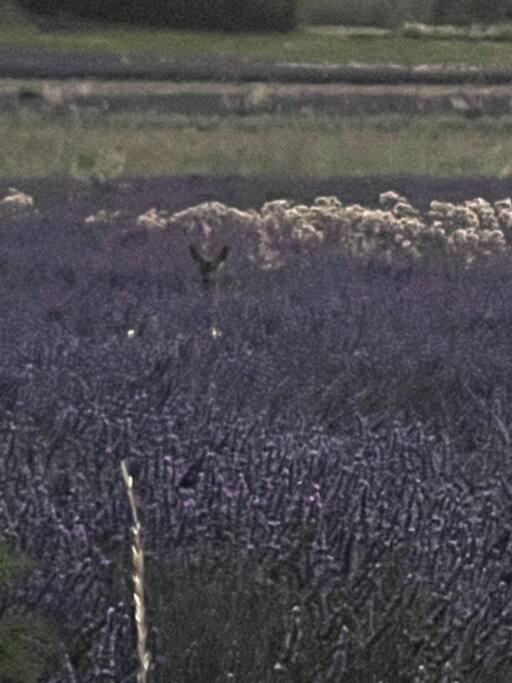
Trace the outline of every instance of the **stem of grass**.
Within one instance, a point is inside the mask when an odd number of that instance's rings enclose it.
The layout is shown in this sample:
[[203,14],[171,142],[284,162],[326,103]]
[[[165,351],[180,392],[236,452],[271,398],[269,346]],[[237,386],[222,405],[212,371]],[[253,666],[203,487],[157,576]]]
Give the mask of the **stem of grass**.
[[132,543],[131,547],[132,553],[135,614],[137,633],[137,648],[138,664],[137,683],[147,683],[150,660],[150,653],[146,646],[147,634],[147,628],[144,593],[144,557],[142,541],[142,531],[137,512],[136,498],[133,485],[133,479],[129,473],[124,459],[121,463],[122,473],[130,505],[133,522],[131,529],[132,535]]

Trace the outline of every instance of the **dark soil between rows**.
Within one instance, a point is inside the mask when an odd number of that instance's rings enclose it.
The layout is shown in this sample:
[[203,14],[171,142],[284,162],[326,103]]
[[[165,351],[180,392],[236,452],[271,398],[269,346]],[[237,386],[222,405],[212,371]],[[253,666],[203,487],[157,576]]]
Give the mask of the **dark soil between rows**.
[[173,212],[204,202],[217,201],[243,209],[253,208],[258,209],[267,201],[284,198],[303,203],[311,203],[317,196],[335,195],[344,203],[359,203],[369,207],[377,205],[380,192],[393,190],[405,196],[418,208],[425,210],[433,199],[456,202],[480,196],[492,202],[512,195],[512,178],[473,177],[447,178],[424,175],[376,175],[361,177],[282,177],[264,176],[248,177],[233,175],[215,177],[206,175],[189,175],[164,177],[126,177],[102,187],[85,185],[72,180],[48,179],[12,179],[0,178],[0,196],[4,196],[10,186],[34,196],[35,207],[44,213],[67,215],[87,214],[100,209],[122,210],[135,213],[144,212],[153,207]]

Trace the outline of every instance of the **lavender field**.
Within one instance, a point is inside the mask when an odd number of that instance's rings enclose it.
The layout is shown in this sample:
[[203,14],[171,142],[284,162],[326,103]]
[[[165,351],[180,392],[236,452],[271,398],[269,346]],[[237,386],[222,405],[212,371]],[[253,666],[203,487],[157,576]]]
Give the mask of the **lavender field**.
[[[504,183],[459,186],[432,205],[427,182],[400,198],[367,179],[352,194],[313,202],[319,188],[302,189],[301,208],[262,204],[273,197],[236,192],[224,183],[224,195],[203,186],[191,197],[154,182],[152,193],[103,189],[75,196],[73,188],[18,187],[18,201],[0,202],[0,638],[0,681],[78,683],[135,682],[137,666],[130,558],[130,509],[119,466],[126,459],[139,497],[145,552],[151,683],[275,682],[306,683],[505,683],[512,676],[512,463],[511,459],[512,323],[511,207]],[[393,259],[375,257],[387,225],[392,227]],[[439,259],[415,258],[429,239],[439,246]],[[187,207],[214,199],[221,204],[183,213]]]

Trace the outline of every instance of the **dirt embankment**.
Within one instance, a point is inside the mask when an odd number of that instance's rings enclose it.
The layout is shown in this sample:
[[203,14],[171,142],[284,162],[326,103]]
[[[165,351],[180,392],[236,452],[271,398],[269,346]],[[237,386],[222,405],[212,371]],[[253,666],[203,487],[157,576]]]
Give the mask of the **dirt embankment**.
[[396,85],[392,86],[336,84],[223,83],[189,82],[185,83],[134,81],[88,81],[80,80],[60,81],[0,79],[0,112],[14,113],[26,108],[53,114],[63,114],[74,109],[102,113],[149,113],[185,115],[315,114],[320,115],[357,116],[390,114],[417,115],[461,114],[467,117],[511,115],[512,111],[512,86],[477,87],[461,86]]

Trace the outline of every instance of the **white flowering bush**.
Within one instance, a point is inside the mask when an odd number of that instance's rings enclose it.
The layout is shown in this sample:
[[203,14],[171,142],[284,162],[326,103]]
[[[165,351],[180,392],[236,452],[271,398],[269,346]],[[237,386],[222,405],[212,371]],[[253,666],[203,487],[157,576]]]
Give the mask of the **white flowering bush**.
[[121,217],[121,213],[118,209],[117,211],[102,209],[96,213],[90,215],[83,220],[86,225],[109,225],[118,221]]
[[254,264],[259,262],[261,255],[262,241],[259,234],[259,228],[262,220],[261,214],[254,210],[242,211],[236,208],[229,207],[219,202],[207,202],[176,213],[170,217],[168,224],[171,228],[183,230],[189,242],[198,248],[203,257],[209,259],[213,258],[223,246],[229,245],[230,249],[230,259],[239,259]]
[[0,217],[21,217],[33,213],[37,214],[38,212],[34,205],[34,201],[33,197],[23,192],[11,187],[8,191],[7,195],[0,200]]
[[169,223],[169,217],[167,211],[163,210],[157,211],[157,208],[151,208],[146,213],[139,215],[136,221],[136,225],[150,229],[163,229],[167,227]]
[[[506,252],[512,241],[512,199],[504,199],[491,203],[479,197],[459,203],[432,201],[427,211],[421,211],[400,194],[390,191],[379,195],[377,205],[371,208],[357,203],[344,205],[339,198],[332,196],[318,196],[310,206],[283,199],[265,202],[260,209],[241,210],[218,202],[206,202],[174,213],[153,207],[135,218],[138,239],[129,242],[140,244],[146,232],[179,231],[186,237],[190,254],[194,252],[196,262],[211,270],[210,266],[227,247],[230,256],[222,262],[223,277],[232,280],[242,265],[245,279],[251,270],[279,270],[291,257],[312,255],[320,249],[359,261],[364,265],[381,264],[385,267],[397,266],[401,269],[417,263],[421,264],[468,268],[472,264]],[[89,228],[112,225],[128,217],[120,211],[102,210],[85,218],[84,223]],[[16,205],[17,191],[13,190],[5,203]],[[18,200],[20,205],[30,206],[30,199]]]
[[283,265],[282,248],[285,243],[292,246],[295,251],[307,253],[321,244],[337,249],[346,256],[365,259],[372,258],[388,263],[428,262],[445,259],[467,266],[478,259],[504,252],[512,240],[512,201],[506,198],[492,204],[479,197],[459,204],[432,200],[429,211],[423,213],[394,191],[380,194],[378,208],[370,208],[357,204],[344,205],[337,197],[318,197],[311,206],[296,204],[289,200],[277,200],[265,203],[259,211],[252,210],[244,211],[213,202],[191,207],[170,217],[166,224],[181,227],[207,251],[218,247],[219,240],[227,242],[242,230],[245,236],[252,235],[256,240],[256,249],[249,256],[264,269],[276,269]]

